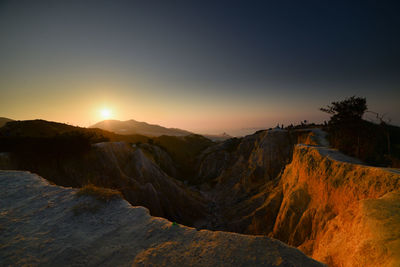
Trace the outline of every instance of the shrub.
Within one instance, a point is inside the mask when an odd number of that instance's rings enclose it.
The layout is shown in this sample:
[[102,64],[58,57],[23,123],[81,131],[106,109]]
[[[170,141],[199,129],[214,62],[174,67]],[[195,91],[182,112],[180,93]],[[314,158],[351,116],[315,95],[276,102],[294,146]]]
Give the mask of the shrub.
[[107,202],[114,199],[118,199],[122,198],[122,194],[118,191],[113,189],[98,187],[94,185],[90,184],[83,186],[77,193],[76,192],[77,196],[90,196],[94,197],[98,200],[105,202]]
[[332,115],[327,125],[326,129],[329,134],[328,138],[331,145],[347,155],[356,157],[369,164],[377,166],[398,166],[398,161],[400,157],[400,149],[397,148],[400,143],[400,128],[386,123],[382,119],[379,125],[362,119],[363,114],[367,111],[366,99],[354,96],[339,102],[332,102],[332,105],[325,108],[321,108],[321,111],[326,112]]
[[367,109],[366,98],[352,96],[342,101],[338,102],[332,102],[330,106],[329,105],[325,108],[320,108],[320,110],[327,113],[332,115],[329,122],[331,124],[350,123],[360,121]]

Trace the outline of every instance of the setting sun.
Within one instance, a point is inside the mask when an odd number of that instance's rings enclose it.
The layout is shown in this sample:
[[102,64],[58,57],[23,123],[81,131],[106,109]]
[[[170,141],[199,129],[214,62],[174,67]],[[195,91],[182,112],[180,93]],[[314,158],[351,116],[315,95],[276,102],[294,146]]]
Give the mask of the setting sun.
[[105,109],[107,108],[101,110],[101,115],[103,119],[109,119],[111,116],[111,110],[109,109]]

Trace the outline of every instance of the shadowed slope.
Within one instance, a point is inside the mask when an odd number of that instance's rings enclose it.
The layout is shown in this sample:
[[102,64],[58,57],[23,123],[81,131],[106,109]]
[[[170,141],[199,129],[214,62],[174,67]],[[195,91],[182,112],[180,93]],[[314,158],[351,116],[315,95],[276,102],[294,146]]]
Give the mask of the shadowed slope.
[[8,118],[2,117],[0,117],[0,128],[4,126],[7,122],[13,121],[13,120]]

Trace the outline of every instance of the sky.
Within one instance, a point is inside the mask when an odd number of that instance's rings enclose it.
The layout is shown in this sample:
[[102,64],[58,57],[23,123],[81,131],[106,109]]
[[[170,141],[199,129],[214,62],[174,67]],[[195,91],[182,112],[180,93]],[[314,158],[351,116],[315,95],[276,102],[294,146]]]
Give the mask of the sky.
[[0,1],[0,116],[21,120],[38,118],[83,126],[89,126],[108,117],[121,120],[133,119],[203,133],[216,133],[227,132],[234,135],[257,129],[273,127],[277,124],[296,124],[304,120],[318,123],[330,118],[318,109],[328,104],[355,95],[367,98],[368,109],[385,115],[392,123],[400,126],[400,5],[395,1],[155,1],[76,1]]

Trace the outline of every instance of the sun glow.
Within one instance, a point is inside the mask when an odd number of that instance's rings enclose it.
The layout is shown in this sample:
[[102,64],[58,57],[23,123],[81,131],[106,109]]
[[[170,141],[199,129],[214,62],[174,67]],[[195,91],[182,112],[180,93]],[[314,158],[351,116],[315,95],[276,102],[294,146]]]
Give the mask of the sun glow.
[[109,119],[111,117],[112,113],[110,109],[105,108],[103,109],[102,109],[100,113],[101,113],[101,117],[104,119]]

